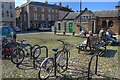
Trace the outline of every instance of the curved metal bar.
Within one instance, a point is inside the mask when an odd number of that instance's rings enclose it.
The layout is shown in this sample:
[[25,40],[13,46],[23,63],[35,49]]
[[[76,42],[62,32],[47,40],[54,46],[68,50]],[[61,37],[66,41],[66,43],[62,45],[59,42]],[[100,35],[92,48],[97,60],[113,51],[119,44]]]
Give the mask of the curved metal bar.
[[46,50],[46,59],[48,56],[48,50],[47,46],[40,46],[40,48],[45,48]]
[[99,54],[96,54],[92,56],[89,62],[88,67],[88,76],[87,80],[90,80],[90,73],[91,63],[94,57],[96,57],[96,62],[95,69],[95,73],[97,76],[97,70],[98,62],[98,58]]
[[[48,56],[48,48],[45,46],[39,46],[38,48],[42,49],[43,48],[47,49],[46,50],[46,59]],[[33,68],[37,68],[36,67],[35,61],[36,63],[35,59],[36,61],[35,55],[33,52]]]
[[62,42],[64,45],[64,41],[63,41],[59,39],[56,41]]

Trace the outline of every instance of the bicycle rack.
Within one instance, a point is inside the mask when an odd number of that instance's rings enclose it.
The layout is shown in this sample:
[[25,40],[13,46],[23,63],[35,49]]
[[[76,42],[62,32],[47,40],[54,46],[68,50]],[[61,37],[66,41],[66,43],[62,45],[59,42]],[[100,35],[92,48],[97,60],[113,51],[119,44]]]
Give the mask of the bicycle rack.
[[57,61],[56,63],[57,56],[57,53],[54,54],[55,61],[54,65],[55,69],[54,75],[56,76],[57,70],[57,63],[56,65]]
[[[40,49],[45,48],[46,53],[46,57],[48,57],[48,48],[45,46],[41,46],[39,47]],[[35,61],[36,62],[35,54],[33,54],[33,68],[37,68],[36,67]]]
[[97,70],[98,66],[97,68],[98,64],[98,58],[99,54],[96,54],[92,56],[89,62],[88,67],[88,76],[87,80],[88,80],[92,79],[90,77],[90,71],[91,63],[94,57],[96,57],[96,62],[95,69],[95,73],[97,76]]

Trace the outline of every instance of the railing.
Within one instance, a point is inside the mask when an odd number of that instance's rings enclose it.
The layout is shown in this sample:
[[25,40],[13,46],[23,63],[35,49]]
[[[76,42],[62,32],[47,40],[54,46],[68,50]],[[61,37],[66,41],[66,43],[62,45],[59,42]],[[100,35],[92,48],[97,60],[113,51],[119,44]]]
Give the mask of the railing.
[[[48,48],[45,46],[41,46],[39,47],[40,49],[45,48],[46,54],[46,59],[48,56]],[[35,65],[36,60],[34,52],[33,55],[33,68],[36,68],[36,63]]]
[[98,58],[99,54],[96,54],[92,56],[89,62],[88,67],[88,76],[87,80],[88,80],[92,79],[90,77],[90,70],[92,61],[95,56],[96,58],[95,72],[96,76],[97,74],[98,62]]

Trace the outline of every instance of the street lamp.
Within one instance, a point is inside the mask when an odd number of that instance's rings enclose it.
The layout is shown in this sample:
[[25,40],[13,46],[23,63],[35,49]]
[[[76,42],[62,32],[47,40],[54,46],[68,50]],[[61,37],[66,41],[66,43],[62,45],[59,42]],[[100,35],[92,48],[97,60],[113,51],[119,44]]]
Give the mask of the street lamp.
[[[82,0],[80,0],[80,15],[82,12]],[[80,32],[81,30],[81,26],[82,28],[81,23],[81,14],[80,17]]]

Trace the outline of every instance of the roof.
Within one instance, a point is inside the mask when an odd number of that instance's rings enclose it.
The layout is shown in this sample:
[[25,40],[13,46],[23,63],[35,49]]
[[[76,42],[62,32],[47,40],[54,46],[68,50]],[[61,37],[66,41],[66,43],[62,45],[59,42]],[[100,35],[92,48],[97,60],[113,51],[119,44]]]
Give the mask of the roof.
[[63,19],[75,19],[80,13],[81,12],[71,12]]
[[52,4],[48,4],[40,2],[36,2],[30,1],[32,2],[28,2],[20,6],[23,7],[29,4],[32,5],[41,6],[45,6],[46,7],[47,6],[53,8],[59,8],[59,10],[68,11],[74,12],[72,10],[66,7],[56,5]]
[[100,11],[93,11],[93,14],[98,17],[117,17],[118,15],[118,10],[102,10]]
[[88,11],[93,14],[92,11],[91,11],[86,8],[83,10],[80,11],[82,12],[69,12],[69,14],[66,14],[68,15],[64,17],[64,19],[69,20],[73,20],[77,18],[81,15],[84,14],[85,11]]

